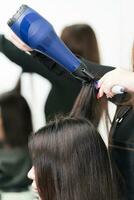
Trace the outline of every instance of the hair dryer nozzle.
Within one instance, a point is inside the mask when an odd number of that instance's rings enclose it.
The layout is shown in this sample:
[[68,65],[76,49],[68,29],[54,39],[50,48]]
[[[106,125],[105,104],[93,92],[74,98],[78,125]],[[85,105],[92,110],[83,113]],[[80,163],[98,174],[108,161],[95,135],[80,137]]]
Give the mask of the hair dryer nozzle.
[[89,72],[88,71],[87,67],[82,61],[80,65],[78,69],[77,67],[77,70],[72,73],[73,75],[74,76],[78,79],[85,82],[89,82],[88,83],[92,81],[93,80],[95,80],[95,77]]
[[7,23],[9,26],[10,27],[14,24],[25,11],[27,8],[28,10],[28,6],[26,5],[22,5],[19,9],[13,16],[13,17],[9,19]]

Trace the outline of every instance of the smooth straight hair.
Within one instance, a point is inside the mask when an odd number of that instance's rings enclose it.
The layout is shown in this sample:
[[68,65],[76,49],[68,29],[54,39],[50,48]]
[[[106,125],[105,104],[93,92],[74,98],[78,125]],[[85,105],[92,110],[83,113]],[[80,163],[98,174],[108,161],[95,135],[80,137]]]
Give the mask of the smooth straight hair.
[[113,170],[111,161],[106,147],[100,135],[92,124],[87,119],[81,118],[68,117],[64,118],[58,119],[44,127],[37,132],[31,138],[29,144],[30,151],[32,155],[33,163],[35,170],[35,174],[38,191],[41,198],[41,200],[117,200],[124,199],[119,197],[115,175],[115,171]]
[[[87,24],[75,24],[67,26],[62,30],[61,37],[61,38],[68,47],[74,54],[84,58],[90,61],[100,64],[100,57],[98,44],[97,39],[95,32],[92,27]],[[90,84],[88,83],[84,83],[73,108],[71,114],[73,116],[83,116],[89,119],[95,126],[99,126],[98,125],[103,114],[104,114],[107,130],[108,128],[108,120],[109,118],[107,101],[105,97],[102,98],[98,101],[96,98],[97,93],[94,86],[94,82],[93,80]],[[89,105],[90,103],[90,107],[89,109]]]

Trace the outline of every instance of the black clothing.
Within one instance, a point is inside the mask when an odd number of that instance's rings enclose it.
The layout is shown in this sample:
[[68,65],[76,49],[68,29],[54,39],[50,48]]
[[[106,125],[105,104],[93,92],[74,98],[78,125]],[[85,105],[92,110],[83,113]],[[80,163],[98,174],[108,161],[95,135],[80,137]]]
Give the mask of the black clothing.
[[[39,74],[51,82],[52,86],[52,88],[49,94],[46,102],[45,109],[46,120],[48,121],[49,119],[54,117],[54,115],[62,113],[65,114],[69,113],[71,110],[75,100],[82,86],[82,82],[78,80],[72,76],[66,71],[53,61],[47,57],[39,53],[35,52],[32,52],[33,57],[20,50],[16,47],[2,35],[0,35],[0,51],[5,55],[12,61],[20,66],[23,70],[23,72],[37,73]],[[109,67],[101,66],[101,71],[99,68],[99,65],[89,62],[88,62],[87,66],[92,73],[97,77],[101,76],[98,76],[99,72],[99,69],[102,73],[102,68],[103,70],[103,74],[115,68]],[[83,59],[83,60],[86,64],[87,61]],[[32,58],[36,56],[36,60]]]
[[[111,155],[115,162],[121,174],[124,179],[126,187],[126,192],[127,200],[134,200],[134,110],[132,106],[117,106],[117,109],[114,120],[113,120],[110,132],[110,138],[111,136],[109,147],[110,145],[110,149]],[[110,101],[117,103],[121,102],[126,94],[124,95],[117,95]],[[98,70],[97,77],[101,78],[106,72],[104,68],[106,67],[100,68],[102,67],[98,66]],[[90,63],[87,60],[86,64],[88,65],[89,72],[94,71],[93,67],[89,68]],[[95,70],[97,71],[97,64]]]
[[77,80],[71,76],[63,70],[54,62],[48,58],[46,57],[44,58],[45,66],[40,62],[36,59],[15,47],[15,46],[2,35],[0,37],[0,51],[5,55],[12,61],[20,66],[23,70],[23,72],[37,73],[39,74],[48,80],[49,80],[52,85],[52,88],[50,92],[46,102],[45,109],[46,120],[48,121],[49,118],[51,118],[58,113],[69,113],[78,94],[81,88],[81,82]]
[[110,147],[112,156],[121,173],[122,177],[124,178],[127,189],[126,191],[127,193],[127,199],[129,200],[133,200],[134,198],[134,111],[132,107],[133,106],[122,106],[118,107],[115,117],[112,124],[111,133],[112,139],[110,143]]

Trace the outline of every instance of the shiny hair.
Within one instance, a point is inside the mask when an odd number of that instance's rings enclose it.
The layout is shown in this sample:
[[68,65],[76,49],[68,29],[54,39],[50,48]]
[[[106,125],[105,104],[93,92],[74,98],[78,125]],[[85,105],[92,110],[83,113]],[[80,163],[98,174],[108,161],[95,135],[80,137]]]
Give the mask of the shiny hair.
[[[66,27],[62,30],[61,37],[61,38],[73,53],[86,59],[96,63],[100,64],[100,58],[98,45],[95,33],[93,29],[87,24],[75,24]],[[88,118],[94,125],[98,126],[99,123],[102,116],[102,114],[104,114],[107,130],[108,130],[109,117],[108,110],[108,106],[107,101],[105,97],[103,97],[98,101],[96,98],[97,93],[95,91],[93,82],[89,84],[84,83],[80,92],[74,104],[74,106],[71,112],[73,116],[84,116]],[[88,103],[88,102],[90,103],[90,108]],[[86,115],[84,112],[86,109]],[[97,107],[96,108],[96,109],[93,108]]]
[[97,41],[95,33],[93,29],[87,24],[76,24],[68,26],[63,29],[61,34],[61,38],[64,42],[70,49],[73,53],[82,57],[86,59],[94,62],[99,64],[100,62],[99,50]]
[[102,114],[101,106],[100,105],[100,101],[98,101],[96,97],[97,93],[97,92],[94,86],[94,81],[91,81],[89,85],[89,83],[83,83],[83,86],[75,102],[71,112],[70,115],[70,116],[77,117],[84,117],[91,121],[95,127],[97,127],[99,123],[101,114]]
[[109,200],[120,200],[117,189],[116,179],[114,175],[115,171],[112,169],[112,165],[110,160],[108,151],[100,135],[92,124],[87,120],[83,118],[66,117],[66,118],[57,119],[41,129],[33,135],[30,140],[29,145],[30,151],[32,155],[34,168],[35,168],[35,174],[36,182],[39,194],[42,200]]
[[101,99],[98,100],[97,98],[97,94],[98,92],[95,87],[95,80],[92,80],[90,83],[84,82],[79,94],[78,95],[75,101],[72,109],[70,113],[70,116],[77,117],[84,117],[92,122],[95,127],[98,127],[100,120],[103,114],[104,114],[104,118],[107,130],[108,133],[109,124],[110,120],[109,113],[108,114],[107,100],[105,96]]

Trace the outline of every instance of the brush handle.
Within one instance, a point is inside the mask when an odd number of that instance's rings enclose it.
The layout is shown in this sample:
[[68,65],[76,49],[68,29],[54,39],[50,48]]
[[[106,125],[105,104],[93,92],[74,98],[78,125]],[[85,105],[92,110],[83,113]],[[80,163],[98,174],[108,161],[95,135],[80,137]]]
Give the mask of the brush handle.
[[111,89],[114,94],[123,94],[125,91],[124,87],[119,85],[116,85],[111,88],[113,89]]

